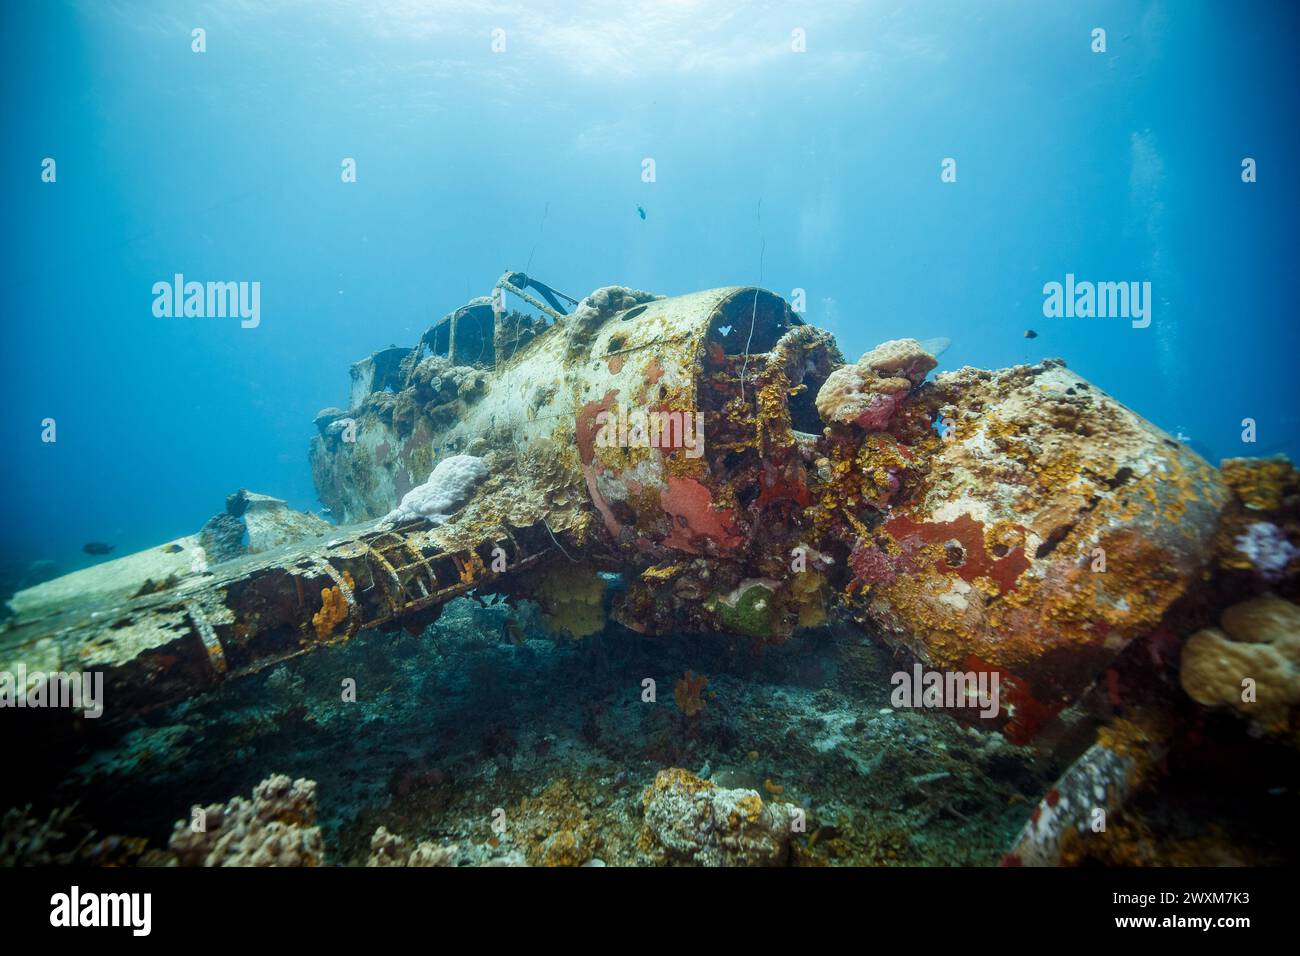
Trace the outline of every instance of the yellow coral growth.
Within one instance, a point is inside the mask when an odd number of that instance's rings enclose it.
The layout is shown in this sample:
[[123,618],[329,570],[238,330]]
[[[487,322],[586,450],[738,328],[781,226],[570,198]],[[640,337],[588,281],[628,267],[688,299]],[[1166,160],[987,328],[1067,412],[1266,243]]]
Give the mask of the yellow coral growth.
[[679,573],[682,569],[682,564],[667,564],[647,568],[641,572],[642,579],[649,582],[657,582],[661,583],[669,581]]
[[893,493],[891,479],[909,468],[910,460],[903,455],[898,444],[884,434],[872,433],[865,437],[855,459],[856,472],[861,476],[861,493],[865,502],[887,502]]
[[762,817],[764,806],[763,801],[755,792],[742,797],[736,802],[735,809],[729,819],[730,826],[735,828],[741,821],[742,814],[744,822],[755,823]]
[[1276,865],[1282,861],[1270,859],[1267,850],[1243,844],[1238,836],[1234,836],[1218,825],[1210,824],[1203,831],[1189,838],[1171,836],[1154,830],[1145,820],[1130,813],[1127,818],[1113,821],[1102,832],[1082,834],[1072,828],[1067,829],[1061,840],[1061,865],[1066,866],[1106,866],[1210,867]]
[[567,563],[553,565],[540,579],[536,595],[545,612],[545,622],[549,632],[566,634],[575,640],[600,632],[605,627],[606,619],[603,604],[603,596],[606,584],[597,572],[587,567]]
[[453,556],[453,561],[457,567],[460,584],[472,584],[482,576],[486,569],[482,560],[476,552],[470,551],[465,559]]
[[791,594],[797,605],[799,627],[816,628],[826,621],[825,579],[820,573],[813,571],[803,571],[795,575],[791,587]]
[[581,866],[605,850],[606,834],[611,831],[594,808],[599,794],[589,778],[572,779],[561,777],[551,782],[540,795],[523,798],[514,814],[511,830],[515,844],[523,849],[529,864],[534,866],[565,867]]
[[643,809],[648,808],[653,797],[657,794],[677,788],[692,796],[698,793],[713,790],[717,787],[711,781],[704,780],[687,770],[679,768],[669,768],[658,772],[652,785],[643,792],[642,801]]
[[[312,618],[318,639],[325,640],[331,635],[337,626],[348,616],[349,610],[348,600],[339,585],[321,589],[322,607]],[[354,582],[350,575],[345,571],[342,576],[347,587],[350,591],[354,586]]]
[[1300,482],[1300,473],[1283,455],[1267,459],[1237,458],[1223,460],[1220,470],[1223,480],[1247,507],[1256,510],[1272,511],[1282,507],[1288,494],[1293,494]]

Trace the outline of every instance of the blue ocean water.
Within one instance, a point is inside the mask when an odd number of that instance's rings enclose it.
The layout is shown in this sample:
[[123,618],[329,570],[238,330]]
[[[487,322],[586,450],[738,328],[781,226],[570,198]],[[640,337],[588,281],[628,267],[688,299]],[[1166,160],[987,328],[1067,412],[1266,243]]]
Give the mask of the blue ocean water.
[[[723,0],[655,4],[372,2],[140,2],[4,4],[0,179],[5,232],[2,446],[7,450],[0,541],[6,560],[53,559],[66,571],[94,560],[79,550],[88,539],[113,543],[121,555],[197,529],[240,486],[319,508],[305,456],[317,409],[347,403],[348,364],[387,344],[412,345],[428,325],[513,267],[577,297],[615,282],[669,295],[728,284],[760,284],[789,298],[804,289],[808,322],[833,330],[850,360],[885,338],[950,336],[942,367],[1007,365],[1055,356],[1163,428],[1190,436],[1211,458],[1299,451],[1293,303],[1297,71],[1291,49],[1300,17],[1293,3],[734,3]],[[1066,278],[1152,283],[1153,321],[1043,317],[1043,285]],[[193,280],[260,282],[260,322],[154,316],[152,286],[179,273]],[[1242,419],[1256,420],[1258,442],[1241,442]],[[1241,181],[1245,157],[1257,160],[1258,181]],[[44,418],[57,421],[57,442],[41,441]],[[343,160],[356,160],[356,183],[341,181]],[[944,159],[956,160],[956,182],[940,180]],[[206,52],[192,51],[193,29],[206,30]],[[1106,30],[1106,52],[1092,52],[1096,27]],[[56,181],[42,181],[44,159],[56,160]],[[806,52],[792,50],[792,31],[804,30]],[[643,182],[644,159],[654,159],[655,182]]]

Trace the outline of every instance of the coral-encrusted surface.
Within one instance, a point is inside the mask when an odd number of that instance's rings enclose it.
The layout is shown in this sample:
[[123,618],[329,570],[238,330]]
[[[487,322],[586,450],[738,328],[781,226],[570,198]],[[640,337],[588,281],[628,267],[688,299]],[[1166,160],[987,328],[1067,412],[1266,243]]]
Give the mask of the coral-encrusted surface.
[[302,778],[292,781],[286,775],[276,774],[258,784],[250,801],[238,795],[226,803],[208,805],[199,816],[177,821],[170,842],[170,847],[180,865],[214,867],[286,867],[319,865],[323,860],[324,848],[320,829],[315,825],[316,807],[316,783]]
[[901,339],[883,343],[864,355],[857,364],[840,366],[831,373],[817,395],[816,405],[824,421],[847,425],[851,424],[869,430],[880,430],[886,427],[912,388],[920,384],[936,365],[936,361],[915,339]]
[[1241,592],[1261,583],[1289,598],[1300,597],[1300,522],[1300,472],[1283,455],[1264,459],[1234,458],[1221,461],[1221,475],[1236,496],[1221,526],[1217,546],[1217,565],[1232,577],[1233,583]]
[[[110,839],[94,856],[211,865],[318,865],[323,859],[377,865],[759,865],[847,863],[970,863],[1111,860],[1294,859],[1294,843],[1274,849],[1275,808],[1256,794],[1249,812],[1214,812],[1223,828],[1185,856],[1174,845],[1197,807],[1240,798],[1183,771],[1177,803],[1153,809],[1152,796],[1211,741],[1230,771],[1295,766],[1300,477],[1285,460],[1229,460],[1221,472],[1054,360],[993,372],[967,368],[927,381],[936,359],[910,338],[888,342],[846,366],[828,333],[804,325],[770,292],[728,289],[665,300],[605,293],[550,328],[514,325],[491,373],[391,348],[358,365],[351,411],[323,410],[313,455],[323,498],[344,515],[379,515],[403,498],[387,523],[352,526],[321,540],[161,585],[170,603],[140,604],[161,588],[150,580],[109,615],[86,607],[76,633],[39,618],[6,644],[49,663],[111,661],[140,687],[117,723],[77,728],[83,739],[27,744],[64,775],[52,797],[95,796],[108,833],[138,822],[140,836]],[[3,853],[41,860],[70,799],[4,815]],[[176,823],[169,853],[147,849],[195,799],[223,798],[282,768],[322,781],[327,819],[315,827],[314,782],[274,776],[244,799],[209,805],[206,830]],[[214,688],[212,696],[144,718],[141,708],[160,673],[172,689]],[[927,665],[936,682],[923,695],[886,692]],[[134,794],[165,791],[178,797],[141,808]],[[1115,819],[1120,837],[1099,836],[1098,811]],[[417,642],[371,630],[401,625]],[[79,860],[85,840],[57,854]]]
[[453,865],[458,849],[455,845],[439,846],[429,841],[420,841],[413,847],[402,837],[391,833],[381,825],[371,837],[371,852],[366,865],[370,867],[433,867]]
[[1275,596],[1267,595],[1237,604],[1222,613],[1221,628],[1207,628],[1191,636],[1183,647],[1179,679],[1186,693],[1200,704],[1213,707],[1230,707],[1268,732],[1283,732],[1291,726],[1291,714],[1300,704],[1300,606]]
[[1094,680],[1124,644],[1153,630],[1170,604],[1200,578],[1228,493],[1216,470],[1176,441],[1056,362],[996,372],[965,369],[936,378],[940,412],[950,431],[930,459],[921,484],[857,549],[853,564],[860,584],[869,586],[868,615],[890,635],[936,667],[987,667],[1018,683],[1026,707],[1058,708]]
[[770,866],[784,863],[788,855],[796,807],[778,802],[765,803],[756,790],[721,788],[683,769],[674,768],[658,772],[654,782],[642,795],[645,826],[641,845],[663,862],[715,866]]

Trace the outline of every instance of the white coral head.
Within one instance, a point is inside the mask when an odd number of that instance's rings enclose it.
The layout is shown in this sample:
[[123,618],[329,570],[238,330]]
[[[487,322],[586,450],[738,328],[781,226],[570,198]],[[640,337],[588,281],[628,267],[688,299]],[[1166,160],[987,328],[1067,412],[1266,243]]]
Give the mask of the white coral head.
[[1279,527],[1267,522],[1254,522],[1248,527],[1246,532],[1235,539],[1236,548],[1250,559],[1255,569],[1265,580],[1274,581],[1280,578],[1288,564],[1300,553],[1300,549],[1290,543]]
[[392,524],[420,517],[426,518],[435,524],[441,524],[469,499],[475,487],[488,476],[488,467],[482,458],[462,454],[445,458],[436,465],[426,482],[408,491],[398,506],[383,519],[384,524]]

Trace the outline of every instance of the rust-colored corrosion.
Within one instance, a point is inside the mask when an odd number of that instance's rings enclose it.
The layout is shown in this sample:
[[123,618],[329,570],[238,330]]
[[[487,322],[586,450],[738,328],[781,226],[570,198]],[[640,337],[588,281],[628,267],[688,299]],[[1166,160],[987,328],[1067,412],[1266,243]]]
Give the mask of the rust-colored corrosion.
[[[1126,644],[1149,633],[1203,570],[1228,493],[1212,466],[1054,361],[993,372],[967,368],[926,380],[937,359],[913,339],[889,341],[847,365],[829,333],[805,324],[780,297],[761,289],[732,287],[667,298],[617,286],[597,290],[566,315],[548,287],[511,272],[501,285],[538,307],[532,288],[549,301],[535,317],[507,310],[497,298],[476,300],[433,326],[413,349],[388,348],[353,366],[350,407],[319,412],[311,458],[320,498],[350,524],[329,535],[185,576],[176,586],[65,602],[56,612],[22,612],[0,634],[0,662],[25,659],[29,670],[105,669],[126,708],[177,697],[374,627],[422,628],[450,598],[482,588],[538,599],[572,633],[590,633],[608,615],[646,634],[722,631],[776,643],[840,610],[889,644],[934,667],[996,673],[1006,689],[1000,726],[1017,742],[1026,741],[1099,678]],[[473,457],[487,476],[445,524],[412,521],[391,529],[377,521],[450,454]],[[569,607],[555,595],[582,592],[598,570],[622,573],[626,585]],[[550,561],[583,572],[570,578],[541,566]]]
[[[218,566],[215,573],[199,573],[169,590],[140,597],[109,596],[9,621],[0,636],[0,670],[17,671],[20,662],[29,674],[96,670],[105,674],[105,713],[117,717],[168,702],[329,644],[347,640],[360,630],[400,624],[414,628],[429,622],[446,601],[500,578],[491,566],[509,567],[512,573],[528,570],[556,550],[544,527],[520,529],[467,551],[446,550],[420,522],[389,531],[339,529],[337,534]],[[332,594],[342,600],[341,616],[333,617],[326,604]],[[331,615],[329,627],[321,627],[322,614]],[[467,578],[462,569],[473,566],[475,575]]]

